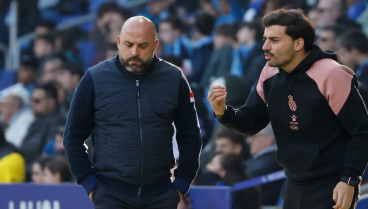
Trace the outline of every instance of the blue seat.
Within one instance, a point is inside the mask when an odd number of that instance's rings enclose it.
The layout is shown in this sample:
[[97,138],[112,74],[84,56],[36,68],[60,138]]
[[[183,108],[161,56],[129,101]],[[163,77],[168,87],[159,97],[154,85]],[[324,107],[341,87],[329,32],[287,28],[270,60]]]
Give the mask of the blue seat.
[[363,194],[365,195],[362,195],[359,199],[356,209],[367,209],[368,207],[368,194]]
[[16,71],[14,70],[0,69],[0,90],[4,89],[14,84],[16,79]]
[[83,69],[84,71],[91,66],[91,63],[95,55],[96,51],[96,47],[94,43],[95,42],[87,41],[78,41],[77,40],[76,45],[79,50],[81,56],[84,62]]
[[194,209],[201,209],[205,208],[218,209],[230,209],[231,207],[231,194],[230,187],[226,186],[192,186],[189,192],[189,193],[191,200],[191,207]]

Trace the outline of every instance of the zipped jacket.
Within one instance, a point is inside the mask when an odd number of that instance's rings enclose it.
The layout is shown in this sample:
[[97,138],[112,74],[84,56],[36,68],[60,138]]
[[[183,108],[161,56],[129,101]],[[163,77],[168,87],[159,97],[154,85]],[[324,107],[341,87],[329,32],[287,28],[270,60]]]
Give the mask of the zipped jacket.
[[[74,95],[67,121],[64,139],[64,145],[70,163],[70,167],[73,174],[88,193],[95,187],[98,181],[111,185],[112,189],[119,189],[131,196],[149,196],[172,188],[170,169],[175,165],[172,148],[172,143],[175,123],[177,141],[180,154],[179,165],[175,172],[174,187],[182,193],[186,194],[192,181],[196,175],[199,165],[198,160],[201,147],[200,131],[195,108],[193,95],[185,77],[179,68],[155,56],[150,66],[142,76],[135,76],[126,70],[121,64],[118,56],[93,66],[89,69],[81,80]],[[83,143],[91,135],[93,146],[92,161],[88,159]]]

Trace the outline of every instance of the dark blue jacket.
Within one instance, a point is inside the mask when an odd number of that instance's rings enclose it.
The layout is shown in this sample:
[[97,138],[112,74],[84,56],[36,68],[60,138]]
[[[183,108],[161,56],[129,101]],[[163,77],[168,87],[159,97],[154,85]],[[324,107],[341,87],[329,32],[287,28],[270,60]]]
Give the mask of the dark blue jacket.
[[[201,147],[200,131],[193,99],[190,98],[191,90],[185,77],[179,68],[155,57],[151,65],[143,75],[137,77],[130,73],[120,64],[118,56],[90,68],[81,80],[74,95],[67,122],[64,138],[64,145],[70,163],[70,167],[73,174],[88,193],[95,187],[98,181],[111,185],[112,189],[117,189],[131,196],[148,196],[162,192],[174,187],[182,193],[186,194],[192,181],[196,175],[199,165],[198,160]],[[177,140],[180,154],[179,165],[175,172],[175,180],[172,185],[170,179],[170,169],[174,167],[175,163],[172,150],[172,142],[174,131],[173,123],[175,124]],[[93,145],[92,162],[88,159],[83,143],[91,135]]]

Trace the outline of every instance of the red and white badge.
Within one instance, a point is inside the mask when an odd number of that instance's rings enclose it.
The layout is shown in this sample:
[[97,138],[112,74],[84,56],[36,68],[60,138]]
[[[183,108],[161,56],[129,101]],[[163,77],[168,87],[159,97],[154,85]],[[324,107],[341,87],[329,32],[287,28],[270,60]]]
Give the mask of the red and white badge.
[[189,97],[190,95],[190,101],[191,103],[195,102],[194,96],[193,92],[190,92]]

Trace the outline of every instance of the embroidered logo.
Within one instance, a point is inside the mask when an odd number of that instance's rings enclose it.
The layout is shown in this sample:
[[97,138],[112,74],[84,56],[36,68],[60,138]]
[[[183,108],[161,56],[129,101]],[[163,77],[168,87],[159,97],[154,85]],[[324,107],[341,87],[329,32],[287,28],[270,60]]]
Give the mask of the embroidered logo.
[[293,101],[293,96],[289,95],[288,98],[289,99],[288,103],[289,107],[292,111],[296,111],[297,107],[297,106],[294,100]]
[[189,97],[190,95],[190,101],[191,103],[195,102],[194,96],[193,92],[190,92]]
[[297,117],[298,118],[296,115],[292,115],[291,118],[290,124],[290,128],[295,131],[298,131],[299,130],[298,125]]

